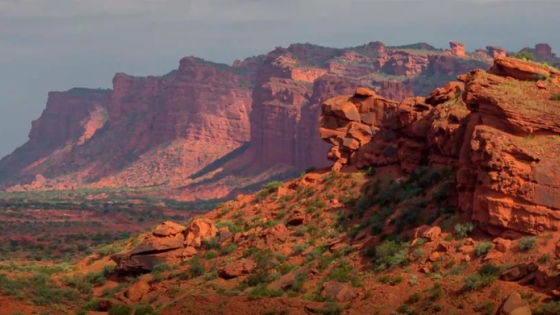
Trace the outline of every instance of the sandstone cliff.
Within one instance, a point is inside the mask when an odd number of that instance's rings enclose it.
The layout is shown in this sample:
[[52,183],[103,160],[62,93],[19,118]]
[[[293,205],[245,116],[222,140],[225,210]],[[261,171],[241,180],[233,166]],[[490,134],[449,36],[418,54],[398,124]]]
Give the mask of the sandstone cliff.
[[422,165],[447,165],[457,168],[456,176],[458,196],[457,205],[484,229],[494,235],[509,237],[521,234],[536,234],[544,231],[560,229],[559,178],[556,156],[560,148],[560,129],[557,125],[560,88],[560,71],[548,65],[504,57],[495,59],[494,64],[488,71],[474,70],[458,77],[459,81],[453,82],[435,90],[427,97],[408,98],[400,102],[384,98],[365,88],[358,88],[353,95],[338,96],[323,103],[320,121],[321,137],[332,146],[327,157],[335,162],[334,168],[398,165],[403,172],[410,172]]
[[424,43],[395,47],[386,46],[379,42],[372,42],[365,45],[341,49],[307,44],[295,44],[285,48],[277,48],[268,54],[235,61],[232,67],[192,57],[182,58],[179,68],[164,76],[134,77],[119,73],[113,78],[113,91],[74,90],[51,94],[47,108],[41,117],[33,124],[29,142],[0,162],[0,186],[12,190],[120,187],[153,187],[172,188],[171,194],[180,195],[185,199],[221,197],[247,188],[270,177],[285,176],[312,166],[321,167],[331,163],[324,157],[329,148],[318,136],[317,119],[324,101],[336,95],[349,93],[360,86],[369,88],[378,95],[398,101],[417,95],[426,95],[440,84],[474,68],[488,68],[496,47],[469,53],[461,43],[450,42],[450,50],[441,50]]

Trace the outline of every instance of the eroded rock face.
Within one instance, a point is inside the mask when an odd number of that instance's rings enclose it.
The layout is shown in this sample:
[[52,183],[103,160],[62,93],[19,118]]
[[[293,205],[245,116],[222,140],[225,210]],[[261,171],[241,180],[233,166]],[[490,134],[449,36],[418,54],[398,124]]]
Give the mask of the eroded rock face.
[[[318,136],[318,118],[323,101],[340,94],[350,94],[360,86],[367,87],[382,97],[399,101],[417,94],[426,94],[449,75],[454,75],[472,68],[474,63],[486,66],[485,61],[465,53],[463,45],[455,44],[454,55],[421,42],[410,47],[390,48],[379,42],[372,43],[347,49],[339,49],[307,44],[295,44],[285,48],[278,48],[267,54],[234,62],[232,67],[191,57],[181,59],[178,69],[162,76],[134,77],[119,72],[113,79],[113,90],[84,92],[77,96],[73,93],[52,94],[44,114],[33,125],[29,143],[0,162],[0,186],[14,191],[40,189],[47,190],[110,187],[134,187],[161,186],[176,195],[175,189],[181,188],[181,198],[215,198],[233,194],[231,180],[235,181],[239,168],[251,174],[270,174],[270,168],[281,174],[311,167],[322,167],[330,165],[325,155],[329,148]],[[207,166],[217,174],[213,179],[197,182],[203,174],[208,174]],[[211,163],[220,160],[219,166]]]
[[[416,97],[397,102],[386,99],[364,89],[357,89],[353,95],[338,96],[324,102],[320,122],[321,139],[332,145],[327,157],[335,162],[334,170],[349,165],[358,166],[398,164],[405,173],[427,162],[457,167],[458,204],[462,210],[472,213],[472,219],[480,222],[480,226],[493,235],[509,238],[524,234],[536,234],[544,230],[560,230],[560,169],[555,157],[560,153],[560,129],[558,113],[559,103],[549,98],[560,91],[560,72],[537,63],[499,57],[489,71],[475,70],[459,77],[462,82],[453,82],[435,90],[425,98]],[[547,86],[544,90],[535,82],[535,78],[547,78]]]
[[451,42],[449,43],[451,50],[452,54],[456,56],[463,57],[465,56],[465,46],[461,43],[455,42]]

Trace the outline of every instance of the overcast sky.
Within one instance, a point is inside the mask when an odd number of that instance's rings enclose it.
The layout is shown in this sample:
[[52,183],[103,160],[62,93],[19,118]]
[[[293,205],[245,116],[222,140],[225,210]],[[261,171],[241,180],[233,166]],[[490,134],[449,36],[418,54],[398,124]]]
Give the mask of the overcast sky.
[[0,0],[0,156],[4,156],[25,142],[33,119],[38,118],[45,105],[48,91],[61,91],[76,87],[110,87],[114,72],[124,72],[134,75],[163,74],[177,67],[180,57],[194,55],[210,60],[231,64],[234,60],[271,51],[277,46],[285,46],[298,41],[337,47],[357,45],[379,40],[389,45],[409,44],[423,41],[446,49],[450,40],[463,42],[470,51],[490,44],[503,46],[513,51],[547,41],[560,55],[560,40],[558,18],[560,1],[473,0],[455,1],[422,0],[403,1],[347,0]]

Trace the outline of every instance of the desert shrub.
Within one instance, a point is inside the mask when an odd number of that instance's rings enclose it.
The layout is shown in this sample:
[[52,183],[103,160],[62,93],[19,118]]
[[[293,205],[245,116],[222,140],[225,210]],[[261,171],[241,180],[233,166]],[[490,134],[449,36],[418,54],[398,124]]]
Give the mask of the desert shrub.
[[344,309],[343,307],[335,303],[328,303],[321,309],[316,310],[315,313],[325,315],[341,315]]
[[486,264],[481,266],[478,271],[476,275],[469,275],[465,280],[465,282],[462,288],[463,291],[474,291],[488,286],[492,284],[496,280],[501,268],[495,266],[490,264]]
[[393,314],[398,313],[396,314],[403,315],[413,315],[415,314],[415,310],[410,306],[406,304],[403,304],[397,308],[395,312],[392,313]]
[[483,242],[476,243],[474,248],[475,254],[475,255],[480,257],[481,256],[485,255],[492,247],[492,243],[488,241],[483,241]]
[[204,265],[202,265],[198,259],[194,258],[193,257],[190,261],[190,266],[188,272],[189,276],[193,278],[195,278],[203,275],[206,271]]
[[533,236],[524,236],[519,239],[519,245],[518,243],[519,250],[524,251],[530,250],[531,249],[535,247],[537,240],[537,238]]
[[386,240],[381,244],[375,247],[375,262],[377,266],[376,269],[381,271],[389,268],[393,268],[398,266],[407,265],[409,262],[407,253],[406,246],[395,241],[391,240]]
[[539,309],[534,309],[533,312],[534,315],[555,315],[560,314],[560,301],[553,301],[540,305]]
[[215,259],[218,255],[216,251],[212,250],[208,251],[203,255],[204,260],[205,259],[210,260]]
[[413,304],[421,300],[421,294],[418,292],[416,292],[414,293],[408,297],[407,302],[408,303]]
[[531,53],[525,51],[521,51],[513,55],[513,57],[519,59],[527,61],[533,61],[535,60],[535,56]]
[[224,220],[224,221],[217,222],[215,225],[217,229],[224,227],[228,227],[229,231],[233,234],[240,232],[243,232],[243,228],[231,221]]
[[454,228],[455,229],[455,233],[458,238],[463,238],[467,237],[474,228],[474,226],[472,223],[468,222],[469,223],[461,224],[456,224]]
[[541,255],[538,260],[538,263],[543,264],[548,263],[551,259],[551,255],[547,253],[542,255]]
[[237,245],[234,243],[230,243],[220,249],[220,255],[225,256],[230,254],[237,249]]
[[283,182],[279,181],[272,181],[270,182],[269,182],[264,185],[263,184],[263,189],[270,190],[268,191],[273,190],[283,186],[284,184]]
[[140,304],[135,307],[134,315],[155,315],[156,313],[152,306],[143,304]]
[[259,248],[255,247],[251,247],[247,249],[246,248],[243,252],[243,256],[245,257],[247,257],[251,256],[259,251]]
[[279,297],[283,295],[283,291],[279,290],[272,290],[267,288],[267,284],[263,283],[262,283],[260,284],[259,284],[249,291],[248,296],[250,300],[258,299],[268,297]]
[[219,237],[216,236],[216,237],[211,238],[202,240],[202,245],[204,249],[209,250],[214,249],[218,249],[220,246],[219,241]]
[[560,93],[556,94],[552,96],[551,96],[550,100],[556,101],[560,101]]
[[113,305],[110,310],[109,309],[108,315],[131,315],[132,313],[132,308],[128,307],[130,306],[122,305]]

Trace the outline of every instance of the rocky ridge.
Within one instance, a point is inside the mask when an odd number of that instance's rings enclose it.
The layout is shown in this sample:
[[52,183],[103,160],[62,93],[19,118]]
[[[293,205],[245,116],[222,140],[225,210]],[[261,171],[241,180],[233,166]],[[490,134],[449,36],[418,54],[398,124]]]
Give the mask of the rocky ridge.
[[559,230],[558,212],[560,205],[556,204],[559,186],[555,158],[560,134],[555,124],[559,103],[554,97],[560,92],[560,71],[547,65],[510,58],[497,58],[489,71],[474,70],[458,77],[458,81],[437,89],[427,97],[408,98],[400,102],[388,100],[367,89],[357,89],[353,95],[335,97],[324,102],[320,121],[322,138],[332,145],[328,157],[335,162],[334,169],[352,165],[359,167],[397,165],[406,173],[426,164],[440,164],[457,168],[458,203],[461,210],[472,214],[472,219],[480,222],[482,227],[492,235],[507,236],[522,233],[536,234],[549,230]]
[[[32,126],[30,141],[0,162],[0,187],[12,191],[43,190],[145,188],[160,195],[187,200],[232,196],[270,178],[291,175],[311,166],[320,167],[329,165],[325,155],[329,148],[317,135],[317,122],[322,102],[340,93],[349,93],[359,87],[367,87],[378,95],[398,101],[417,95],[426,95],[439,84],[473,68],[485,68],[490,65],[492,56],[501,55],[495,47],[469,53],[461,43],[451,42],[449,50],[439,50],[425,43],[390,48],[379,42],[372,42],[365,45],[342,49],[337,49],[308,44],[295,44],[285,48],[278,48],[268,54],[236,61],[231,67],[192,57],[182,58],[178,69],[159,77],[134,77],[119,73],[113,78],[113,91],[105,91],[95,100],[86,93],[78,95],[72,91],[52,94],[45,112]],[[551,57],[540,45],[537,58]]]
[[[87,93],[57,92],[50,95],[47,108],[41,117],[33,124],[29,142],[0,162],[1,186],[10,191],[132,187],[162,187],[187,200],[195,194],[201,198],[225,196],[235,188],[240,189],[253,184],[252,178],[263,180],[273,175],[329,164],[323,155],[328,148],[317,136],[316,120],[323,100],[361,86],[367,86],[386,96],[398,99],[429,91],[441,80],[464,70],[487,64],[488,60],[468,53],[458,56],[426,45],[387,47],[378,41],[344,50],[307,44],[295,44],[285,48],[278,48],[268,54],[234,62],[233,66],[216,64],[192,57],[182,59],[178,69],[159,77],[134,77],[119,73],[113,78],[113,89],[94,99]],[[74,127],[66,124],[76,121]]]

